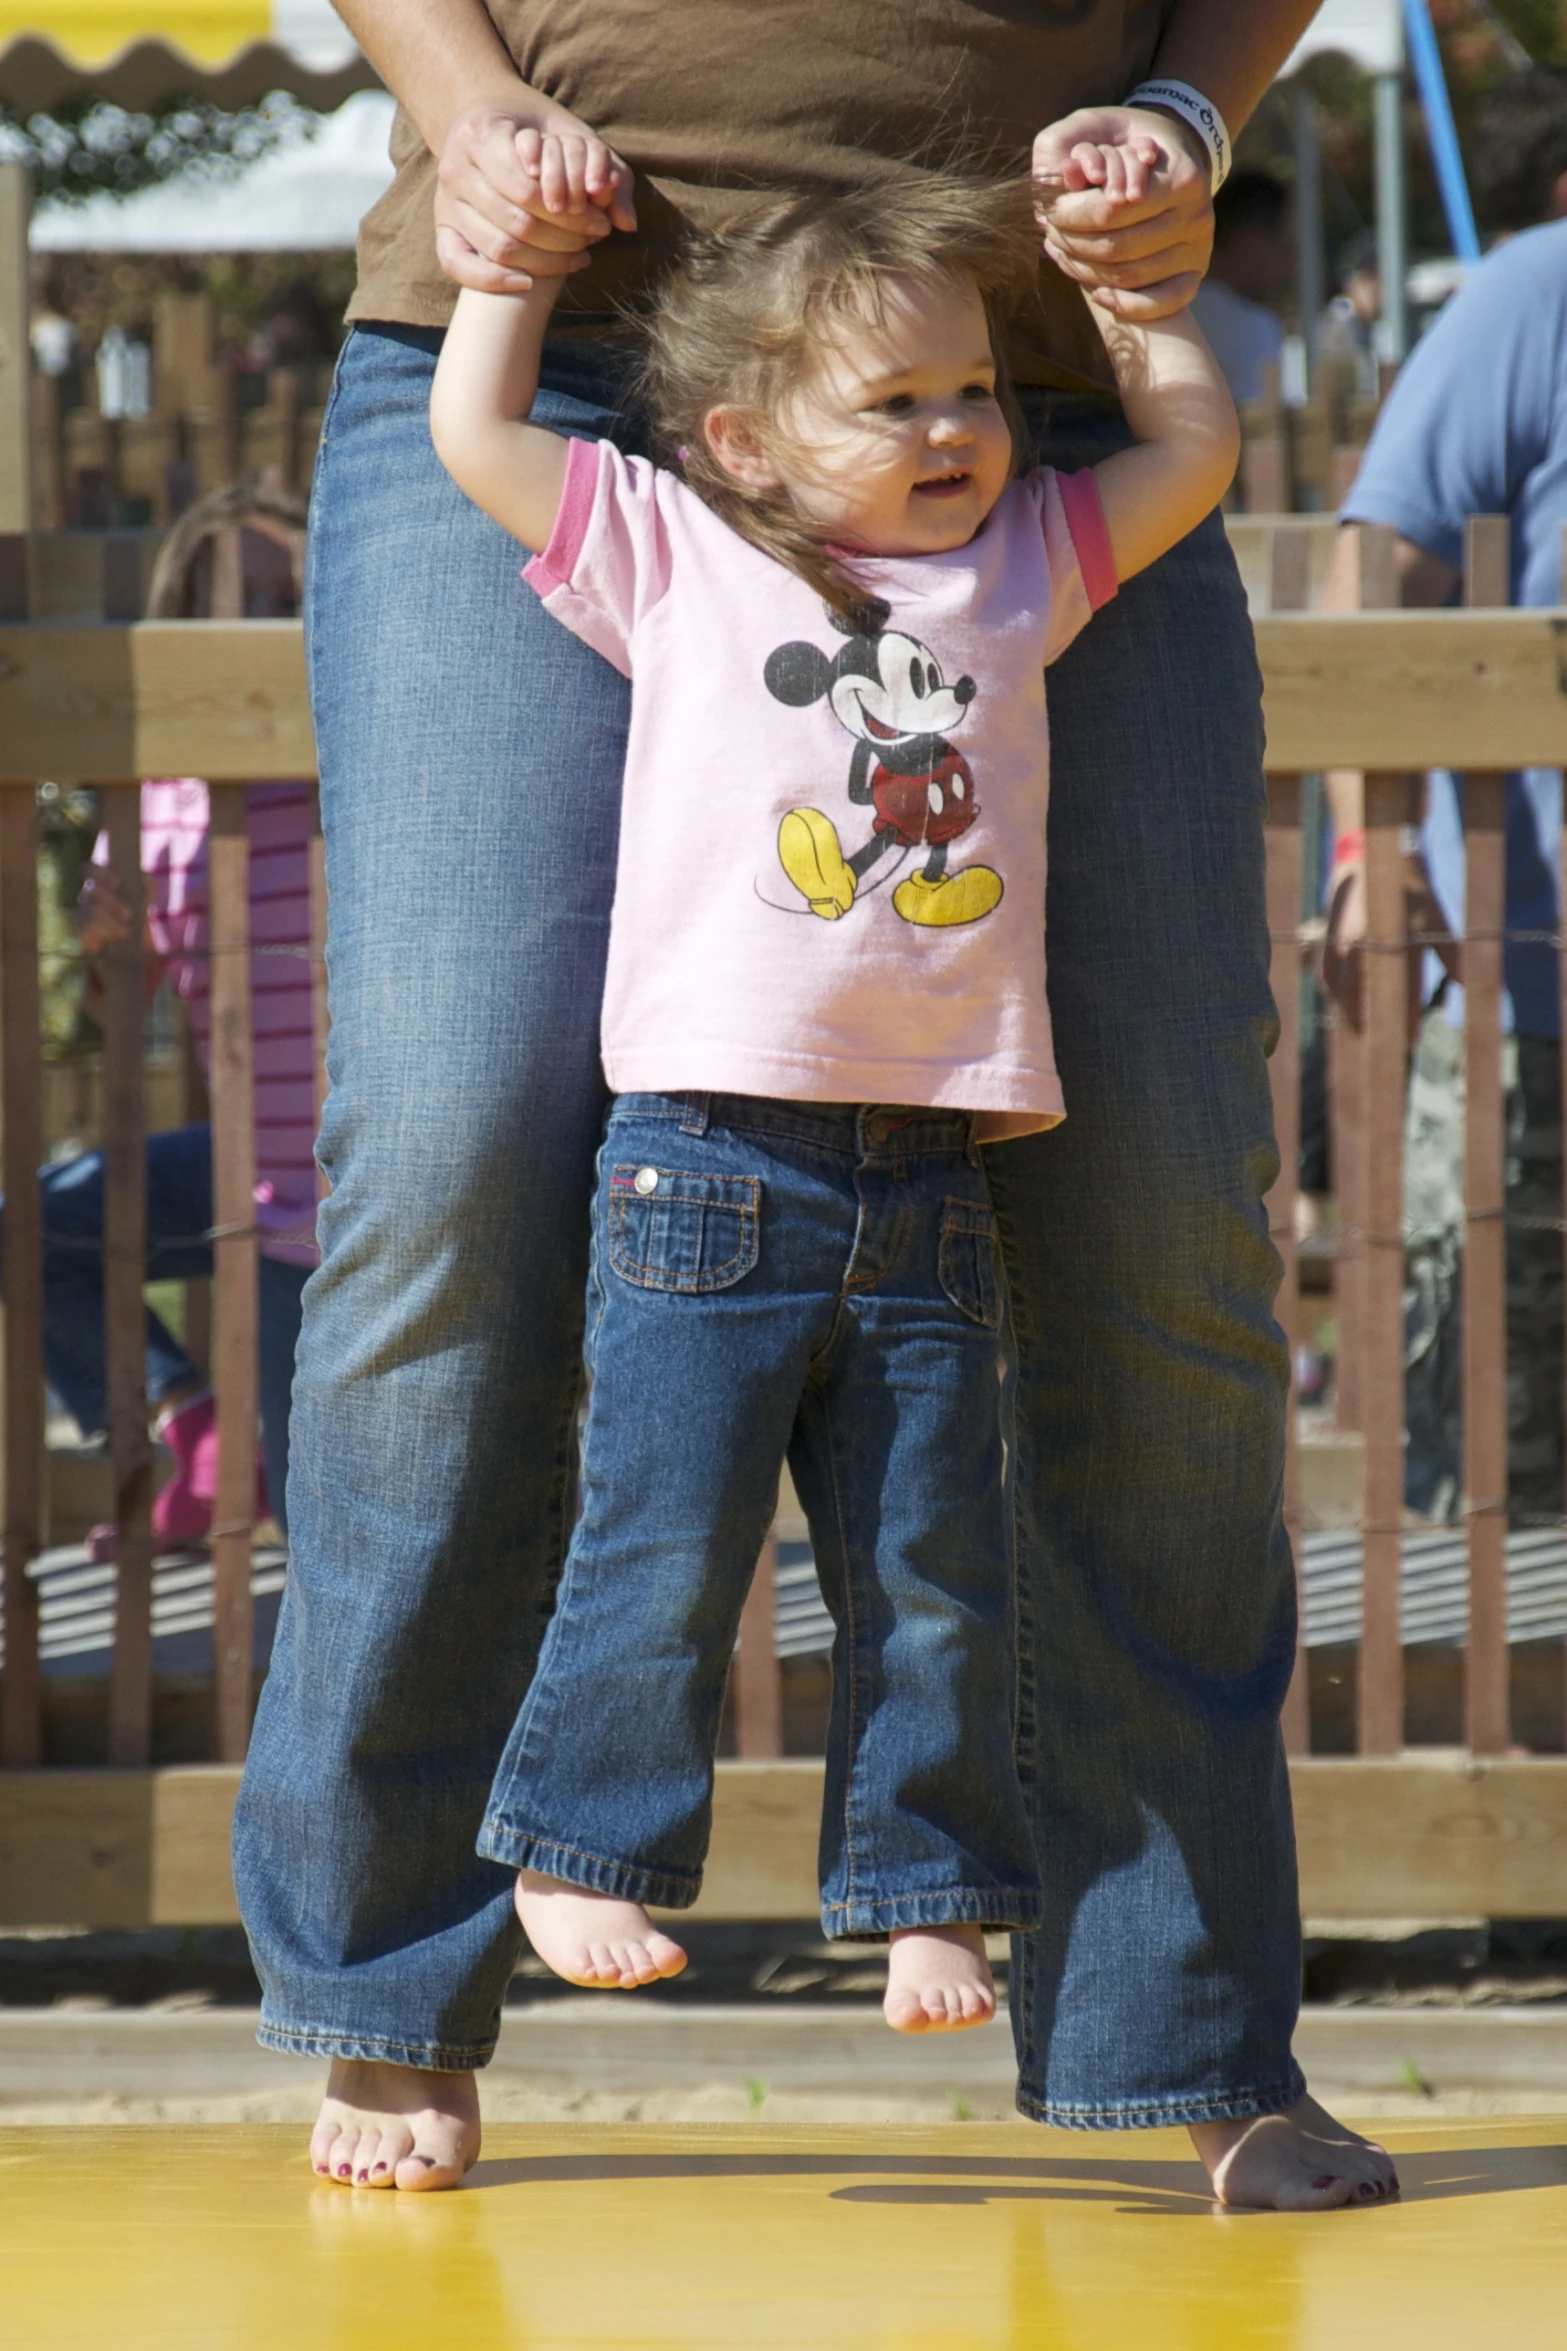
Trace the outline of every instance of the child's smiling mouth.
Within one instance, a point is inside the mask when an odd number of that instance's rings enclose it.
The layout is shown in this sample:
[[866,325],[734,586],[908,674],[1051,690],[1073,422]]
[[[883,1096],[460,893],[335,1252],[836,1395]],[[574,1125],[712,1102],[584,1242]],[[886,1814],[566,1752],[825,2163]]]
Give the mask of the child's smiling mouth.
[[969,469],[955,469],[944,474],[915,482],[914,489],[916,494],[937,498],[949,497],[960,493],[970,487],[973,477]]

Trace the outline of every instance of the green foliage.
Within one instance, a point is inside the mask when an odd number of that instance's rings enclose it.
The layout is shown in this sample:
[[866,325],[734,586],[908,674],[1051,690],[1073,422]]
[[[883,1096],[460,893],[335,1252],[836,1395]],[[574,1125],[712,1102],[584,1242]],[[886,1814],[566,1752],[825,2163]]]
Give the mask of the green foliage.
[[171,104],[154,113],[133,113],[89,94],[22,121],[0,107],[0,159],[25,162],[33,175],[36,202],[71,204],[101,193],[124,198],[198,164],[220,175],[250,163],[289,136],[311,136],[314,117],[280,92],[256,106],[232,114],[193,99]]

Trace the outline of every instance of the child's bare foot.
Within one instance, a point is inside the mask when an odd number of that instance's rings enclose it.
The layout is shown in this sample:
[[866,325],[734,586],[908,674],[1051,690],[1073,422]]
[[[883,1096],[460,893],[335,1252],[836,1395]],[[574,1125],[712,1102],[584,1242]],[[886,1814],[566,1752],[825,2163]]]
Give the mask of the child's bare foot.
[[1236,2208],[1310,2211],[1381,2202],[1399,2195],[1399,2180],[1392,2160],[1385,2150],[1338,2123],[1309,2095],[1284,2113],[1194,2126],[1189,2132],[1221,2204]]
[[980,1928],[960,1925],[894,1932],[890,1939],[888,1982],[884,2003],[885,2020],[896,2031],[913,2034],[964,2029],[988,2023],[995,2015],[994,1987]]
[[479,2155],[480,2129],[477,2084],[473,2072],[440,2072],[386,2063],[333,2060],[325,2099],[311,2138],[311,2161],[318,2175],[355,2186],[422,2191],[455,2187]]
[[688,1963],[686,1951],[654,1926],[645,1909],[637,1903],[606,1896],[524,1869],[518,1875],[515,1898],[518,1915],[534,1951],[559,1977],[585,1987],[633,1989],[680,1973]]

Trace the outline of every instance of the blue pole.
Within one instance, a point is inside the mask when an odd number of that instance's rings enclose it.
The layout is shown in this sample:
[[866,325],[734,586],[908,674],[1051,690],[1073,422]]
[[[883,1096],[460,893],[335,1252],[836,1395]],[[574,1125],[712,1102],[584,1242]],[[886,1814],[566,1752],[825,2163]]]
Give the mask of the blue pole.
[[1480,260],[1480,248],[1440,54],[1427,0],[1404,0],[1404,17],[1410,57],[1420,93],[1432,156],[1455,254],[1467,264]]

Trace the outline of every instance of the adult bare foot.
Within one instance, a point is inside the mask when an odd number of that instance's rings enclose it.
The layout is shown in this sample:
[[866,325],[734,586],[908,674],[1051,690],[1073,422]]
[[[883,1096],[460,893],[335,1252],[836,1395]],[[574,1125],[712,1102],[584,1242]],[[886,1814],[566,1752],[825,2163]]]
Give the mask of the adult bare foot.
[[1210,2177],[1218,2202],[1231,2208],[1309,2211],[1383,2202],[1400,2194],[1395,2165],[1385,2149],[1339,2124],[1316,2100],[1306,2095],[1291,2109],[1277,2114],[1191,2126],[1190,2135]]
[[893,1932],[890,1939],[888,1982],[884,2003],[885,2020],[896,2031],[913,2034],[967,2029],[990,2022],[995,2014],[994,1987],[980,1928],[968,1926],[951,1926]]
[[556,1975],[587,1988],[633,1989],[682,1972],[688,1956],[676,1942],[656,1928],[642,1905],[594,1893],[526,1869],[519,1873],[515,1896],[517,1913],[534,1951]]
[[456,2187],[477,2158],[481,2142],[477,2082],[473,2072],[441,2072],[386,2063],[334,2059],[324,2101],[311,2138],[311,2161],[319,2176],[355,2186],[423,2191]]

